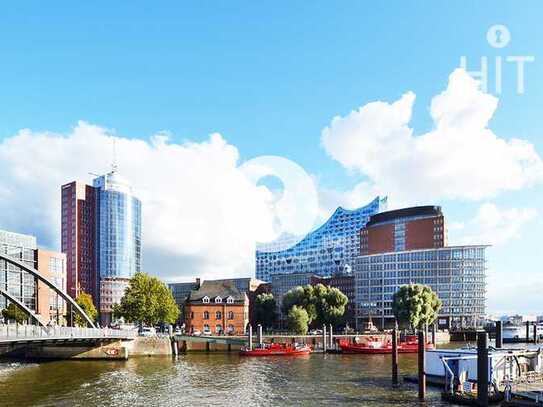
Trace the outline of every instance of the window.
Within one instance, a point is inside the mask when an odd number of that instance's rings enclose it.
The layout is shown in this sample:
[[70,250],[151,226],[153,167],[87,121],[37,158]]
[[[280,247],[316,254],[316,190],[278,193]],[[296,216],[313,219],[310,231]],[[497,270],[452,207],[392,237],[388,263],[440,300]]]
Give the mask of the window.
[[227,333],[234,333],[234,326],[231,324],[229,324],[227,328]]
[[226,300],[227,303],[229,304],[233,304],[234,302],[234,301],[233,297],[229,296]]
[[204,311],[203,315],[203,319],[208,320],[209,318],[209,313],[208,311]]
[[229,320],[233,320],[234,318],[234,313],[233,311],[229,311],[228,314],[228,318]]
[[222,315],[221,311],[217,311],[216,314],[216,318],[217,320],[221,320],[222,319]]
[[222,332],[222,325],[218,324],[217,323],[215,330],[215,331],[217,334],[221,334]]
[[222,298],[219,296],[218,295],[215,299],[215,303],[222,303]]
[[205,303],[209,303],[210,301],[209,297],[205,296],[204,298],[203,296],[202,302]]
[[191,312],[190,315],[190,319],[194,319],[194,312]]
[[210,333],[210,328],[208,324],[205,324],[203,328],[203,332],[208,333]]

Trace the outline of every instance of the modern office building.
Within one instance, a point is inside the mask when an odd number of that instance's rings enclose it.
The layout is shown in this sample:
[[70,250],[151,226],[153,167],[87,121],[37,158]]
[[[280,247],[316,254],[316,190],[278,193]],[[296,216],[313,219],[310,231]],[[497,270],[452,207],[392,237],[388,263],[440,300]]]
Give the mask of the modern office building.
[[[31,274],[16,266],[8,263],[4,260],[0,260],[0,287],[13,297],[20,301],[38,316],[42,322],[47,323],[51,320],[58,324],[65,324],[66,305],[63,299],[45,284]],[[7,231],[0,230],[0,252],[20,261],[36,270],[42,275],[54,283],[60,289],[66,292],[66,256],[62,253],[43,250],[37,247],[36,237]],[[9,302],[0,294],[0,310],[6,307]]]
[[446,231],[445,222],[441,207],[437,206],[420,206],[378,213],[371,216],[369,222],[360,230],[360,254],[364,255],[388,252],[430,248],[438,248],[446,246]]
[[371,317],[378,326],[389,327],[393,325],[394,319],[391,306],[393,294],[403,285],[414,283],[429,285],[443,302],[439,317],[441,328],[475,327],[485,316],[485,299],[486,295],[485,274],[485,250],[487,246],[479,245],[477,246],[459,246],[390,252],[361,256],[356,259],[354,264],[355,284],[355,299],[357,307],[357,318],[359,325]]
[[[35,312],[37,311],[37,291],[38,285],[35,277],[20,268],[0,259],[0,287]],[[37,246],[36,237],[2,230],[0,230],[0,252],[21,261],[25,264],[36,269],[37,267],[37,261],[35,253]],[[8,303],[4,297],[0,295],[0,309],[7,307]]]
[[93,180],[92,186],[74,182],[62,186],[62,250],[67,254],[68,270],[68,292],[75,297],[82,291],[89,293],[100,310],[102,323],[107,325],[111,318],[111,307],[121,299],[130,277],[141,270],[141,201],[135,197],[131,187],[118,173],[115,168],[110,172]]
[[309,273],[321,276],[329,276],[346,265],[352,265],[353,259],[360,254],[360,231],[366,224],[371,216],[380,212],[386,208],[386,198],[376,198],[364,207],[353,210],[349,210],[339,207],[329,219],[320,227],[310,233],[297,243],[290,247],[277,251],[277,242],[257,246],[256,255],[256,278],[265,281],[271,282],[274,275],[289,273]]

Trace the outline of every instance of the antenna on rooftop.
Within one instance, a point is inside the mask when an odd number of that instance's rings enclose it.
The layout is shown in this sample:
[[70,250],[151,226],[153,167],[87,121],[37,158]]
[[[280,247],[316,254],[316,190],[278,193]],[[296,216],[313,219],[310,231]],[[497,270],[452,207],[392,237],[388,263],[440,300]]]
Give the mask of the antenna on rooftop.
[[113,172],[117,171],[118,167],[117,163],[116,146],[116,139],[117,138],[113,137],[113,159],[111,167],[112,167],[112,172]]

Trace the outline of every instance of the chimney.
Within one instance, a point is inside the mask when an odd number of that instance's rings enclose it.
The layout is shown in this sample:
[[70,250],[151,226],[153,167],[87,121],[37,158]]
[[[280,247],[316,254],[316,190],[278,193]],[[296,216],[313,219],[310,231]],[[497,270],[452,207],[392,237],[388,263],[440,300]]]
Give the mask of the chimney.
[[196,282],[197,288],[198,289],[200,288],[201,282],[200,278],[196,278]]

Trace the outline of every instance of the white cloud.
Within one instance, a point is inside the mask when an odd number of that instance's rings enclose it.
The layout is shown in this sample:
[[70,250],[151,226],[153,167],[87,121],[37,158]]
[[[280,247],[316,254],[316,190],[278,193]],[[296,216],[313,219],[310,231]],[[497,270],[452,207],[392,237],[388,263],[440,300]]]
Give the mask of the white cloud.
[[458,244],[490,244],[495,246],[499,246],[503,245],[511,240],[520,238],[522,230],[533,220],[538,216],[537,210],[532,208],[500,208],[492,203],[485,203],[480,206],[475,217],[463,225],[459,230],[461,235],[457,237],[453,243]]
[[426,202],[438,199],[463,199],[478,200],[495,195],[502,191],[516,190],[543,182],[543,162],[531,143],[518,139],[506,140],[495,135],[487,126],[497,107],[498,99],[481,91],[478,83],[463,70],[457,69],[450,75],[447,89],[433,98],[429,111],[436,127],[427,133],[415,137],[413,129],[409,127],[415,96],[411,91],[407,93],[394,103],[376,102],[369,103],[343,117],[334,117],[329,126],[323,129],[321,141],[328,154],[347,168],[358,171],[368,178],[370,187],[386,192],[401,202]]
[[134,187],[142,201],[143,215],[144,271],[167,278],[181,277],[246,276],[254,274],[254,243],[256,235],[273,227],[273,217],[268,208],[272,195],[266,187],[256,186],[245,177],[238,166],[239,155],[237,149],[228,143],[218,134],[212,134],[206,142],[196,143],[170,144],[166,134],[161,133],[147,141],[113,136],[111,131],[81,121],[69,134],[40,133],[24,130],[0,142],[0,228],[37,235],[42,244],[58,250],[60,226],[60,185],[75,179],[91,182],[92,177],[87,172],[106,172],[112,159],[113,141],[115,137],[120,172]]

